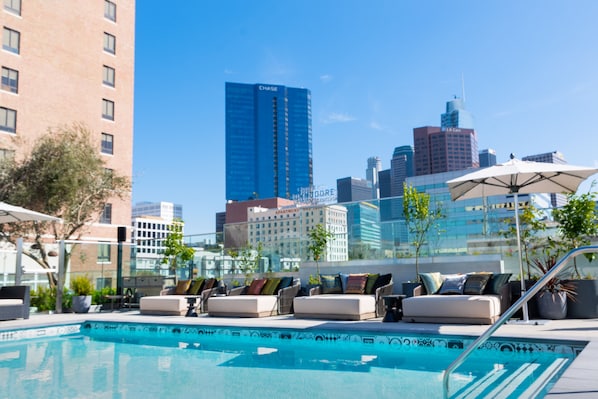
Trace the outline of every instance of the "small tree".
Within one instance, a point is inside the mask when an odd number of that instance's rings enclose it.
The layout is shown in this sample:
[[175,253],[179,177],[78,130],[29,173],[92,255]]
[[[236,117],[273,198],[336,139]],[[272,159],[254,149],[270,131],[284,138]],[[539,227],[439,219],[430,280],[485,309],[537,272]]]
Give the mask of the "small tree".
[[[0,237],[14,244],[17,237],[29,237],[33,242],[32,249],[23,253],[44,268],[49,269],[48,255],[43,244],[49,235],[56,241],[78,239],[87,232],[92,223],[98,221],[106,203],[114,199],[125,199],[130,193],[130,181],[128,177],[121,176],[107,168],[98,148],[98,140],[94,139],[91,131],[83,125],[75,124],[53,128],[36,141],[30,153],[25,155],[22,159],[5,161],[0,164],[0,200],[61,218],[63,222],[25,222],[0,225]],[[57,275],[47,272],[50,285],[53,289],[57,283]],[[69,253],[65,253],[65,264],[68,264]]]
[[175,219],[173,223],[169,228],[169,232],[164,242],[164,255],[161,261],[162,264],[168,264],[170,272],[174,274],[178,267],[186,266],[189,261],[193,260],[194,256],[194,252],[193,248],[187,246],[183,241],[183,235],[182,230],[183,224],[181,220]]
[[321,224],[318,224],[308,232],[308,236],[310,240],[310,242],[308,246],[308,250],[316,264],[317,272],[316,278],[319,284],[321,282],[320,277],[319,261],[324,253],[326,249],[328,242],[334,238],[334,235],[329,231]]
[[415,248],[415,264],[417,281],[420,281],[419,272],[419,258],[422,246],[426,243],[426,237],[431,228],[437,226],[437,221],[444,217],[440,204],[437,204],[435,208],[431,209],[430,204],[431,196],[425,192],[420,193],[412,186],[404,183],[403,198],[403,211],[406,223],[410,234],[414,234],[412,244]]
[[[536,263],[529,255],[535,255],[538,249],[543,249],[544,240],[537,234],[546,230],[546,225],[542,218],[541,210],[532,205],[523,209],[519,217],[520,225],[520,242],[523,249],[523,253],[527,267],[527,278],[531,279],[531,269]],[[508,226],[507,230],[499,232],[502,237],[516,241],[517,232],[514,218],[507,218],[505,222]],[[522,280],[525,277],[521,276]]]
[[[559,244],[563,250],[568,251],[591,243],[590,238],[598,235],[598,211],[596,208],[596,195],[593,191],[581,195],[571,194],[567,195],[567,204],[560,208],[553,211],[554,220],[559,223],[558,228],[562,240]],[[574,278],[580,278],[580,273],[577,267],[576,259],[573,257],[574,265]],[[593,261],[595,254],[591,253],[585,255],[588,260]]]

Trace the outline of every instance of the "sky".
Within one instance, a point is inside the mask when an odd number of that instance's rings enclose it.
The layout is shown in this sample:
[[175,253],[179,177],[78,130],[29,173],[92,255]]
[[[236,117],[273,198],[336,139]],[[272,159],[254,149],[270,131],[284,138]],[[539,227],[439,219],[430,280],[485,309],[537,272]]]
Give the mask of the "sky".
[[[413,127],[440,126],[440,116],[453,96],[464,97],[467,110],[473,114],[479,149],[495,149],[498,162],[505,162],[513,152],[517,157],[560,150],[570,164],[598,167],[598,1],[592,0],[487,0],[421,1],[395,0],[258,0],[172,0],[166,3],[156,0],[136,0],[135,113],[133,179],[133,203],[166,201],[182,205],[186,235],[215,232],[215,213],[225,211],[225,82],[277,84],[310,89],[312,98],[313,169],[315,186],[336,187],[336,179],[349,176],[365,178],[368,157],[378,156],[387,170],[395,147],[413,144]],[[579,189],[589,191],[593,177]]]

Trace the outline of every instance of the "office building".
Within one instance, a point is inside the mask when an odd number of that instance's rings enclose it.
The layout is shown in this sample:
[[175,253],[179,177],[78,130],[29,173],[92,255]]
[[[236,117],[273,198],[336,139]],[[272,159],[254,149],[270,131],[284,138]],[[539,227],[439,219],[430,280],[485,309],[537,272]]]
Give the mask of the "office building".
[[259,207],[252,207],[247,209],[248,231],[247,241],[251,247],[255,248],[260,241],[263,246],[265,252],[276,252],[280,258],[307,258],[307,253],[302,252],[308,245],[308,232],[319,224],[323,225],[327,230],[333,234],[333,239],[328,241],[325,252],[320,261],[343,261],[348,260],[347,217],[347,210],[344,206],[336,205],[326,205],[324,206],[295,206],[271,209]]
[[479,167],[479,158],[476,133],[474,129],[452,128],[453,127],[446,128],[427,126],[413,129],[414,141],[414,156],[415,176],[441,173]]
[[496,153],[495,150],[491,149],[484,149],[479,152],[479,159],[480,167],[487,167],[491,166],[496,165],[497,161]]
[[[2,26],[3,46],[0,56],[2,71],[2,83],[0,89],[0,156],[21,159],[29,152],[31,144],[50,129],[80,123],[92,132],[92,138],[108,169],[120,175],[132,178],[134,64],[135,40],[135,1],[110,0],[80,1],[38,1],[6,0],[0,15]],[[106,205],[98,223],[89,226],[83,232],[82,239],[117,242],[117,226],[131,226],[131,205],[130,194],[123,198],[112,198]]]
[[410,177],[414,175],[414,151],[412,146],[408,145],[403,145],[405,146],[396,147],[391,160],[391,196],[403,196],[403,185],[407,177]]
[[379,172],[378,171],[379,188],[380,198],[387,198],[391,197],[391,169],[386,169]]
[[183,210],[182,205],[164,201],[160,202],[140,202],[134,205],[132,209],[132,217],[149,216],[154,216],[159,217],[165,220],[183,219]]
[[[528,161],[549,163],[560,164],[566,164],[567,162],[565,159],[563,154],[557,151],[552,152],[544,153],[526,156],[521,159],[524,161]],[[550,200],[552,207],[556,208],[561,207],[567,203],[566,195],[559,193],[549,193],[551,200]]]
[[371,182],[364,179],[352,177],[344,177],[346,178],[337,179],[337,202],[340,203],[365,200],[373,199]]
[[372,191],[372,198],[380,198],[379,185],[379,179],[378,174],[382,169],[382,164],[380,158],[376,156],[368,158],[367,163],[366,176],[366,180],[371,183]]
[[441,115],[441,128],[455,128],[474,129],[474,122],[472,114],[465,109],[465,104],[464,100],[455,97],[454,99],[447,102],[446,105],[446,112]]
[[262,198],[290,198],[302,188],[311,187],[313,182],[311,107],[311,95],[309,90],[268,84],[247,84],[226,82],[226,144],[226,201],[243,201]]

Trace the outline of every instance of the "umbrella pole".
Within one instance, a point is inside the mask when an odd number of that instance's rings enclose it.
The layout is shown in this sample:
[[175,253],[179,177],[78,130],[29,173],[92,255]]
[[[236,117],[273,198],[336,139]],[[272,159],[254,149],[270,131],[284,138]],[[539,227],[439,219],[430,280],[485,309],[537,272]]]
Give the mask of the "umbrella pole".
[[[518,198],[518,193],[514,193],[515,209],[516,233],[518,252],[519,268],[520,272],[521,288],[521,297],[525,296],[526,289],[525,280],[523,272],[523,268],[521,248],[520,237],[519,213]],[[522,305],[523,317],[524,322],[529,321],[528,308],[527,301]]]

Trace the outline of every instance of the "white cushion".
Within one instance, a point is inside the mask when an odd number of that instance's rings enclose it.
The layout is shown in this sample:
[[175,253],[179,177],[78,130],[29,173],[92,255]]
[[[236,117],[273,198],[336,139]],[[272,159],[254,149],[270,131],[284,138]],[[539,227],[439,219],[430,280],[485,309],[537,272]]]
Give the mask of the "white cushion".
[[140,310],[151,311],[182,312],[188,308],[188,304],[186,296],[180,295],[164,295],[162,296],[149,296],[141,297],[140,302]]
[[21,305],[23,304],[23,300],[21,299],[12,299],[8,298],[6,299],[0,299],[0,306],[8,306]]
[[446,318],[450,317],[459,318],[489,318],[499,316],[501,311],[501,304],[499,296],[493,295],[422,295],[403,299],[402,303],[403,313],[404,317],[423,317],[441,317]]
[[223,313],[240,314],[244,313],[251,314],[256,314],[273,311],[277,309],[277,295],[232,295],[234,296],[211,297],[208,302],[208,311],[211,313]]
[[375,297],[372,295],[346,294],[324,294],[320,295],[298,297],[294,298],[294,309],[295,313],[306,314],[317,314],[358,315],[369,313],[375,313],[376,306]]

